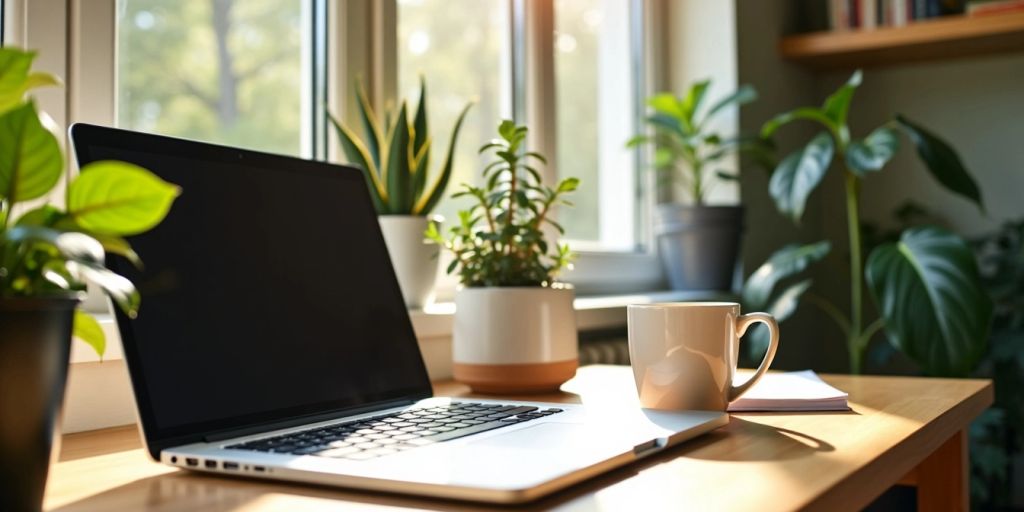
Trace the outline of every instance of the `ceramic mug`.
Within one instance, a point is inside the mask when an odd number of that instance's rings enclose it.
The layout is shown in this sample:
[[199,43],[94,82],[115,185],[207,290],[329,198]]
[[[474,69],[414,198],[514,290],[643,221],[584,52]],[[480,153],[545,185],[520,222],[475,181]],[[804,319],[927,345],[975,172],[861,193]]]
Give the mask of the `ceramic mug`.
[[[775,319],[767,313],[740,314],[740,304],[725,302],[688,302],[638,305],[628,305],[628,334],[631,363],[642,406],[646,408],[683,410],[706,410],[725,411],[729,403],[738,398],[760,379],[769,367],[778,347],[779,329]],[[763,360],[753,376],[739,387],[732,384],[738,361],[739,339],[752,323],[763,322],[770,331],[770,342]]]

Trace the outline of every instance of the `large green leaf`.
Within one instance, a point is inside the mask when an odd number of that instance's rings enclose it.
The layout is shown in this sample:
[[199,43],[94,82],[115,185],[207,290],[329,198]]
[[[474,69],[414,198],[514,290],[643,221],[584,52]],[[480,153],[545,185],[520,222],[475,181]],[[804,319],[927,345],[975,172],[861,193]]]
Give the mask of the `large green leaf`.
[[[792,316],[797,310],[800,298],[812,284],[812,279],[805,279],[790,286],[768,303],[766,307],[750,309],[744,303],[744,310],[748,312],[761,311],[769,313],[780,323]],[[747,349],[748,353],[754,356],[764,353],[768,346],[770,332],[765,326],[761,325],[749,331],[746,340],[749,345]]]
[[862,176],[867,172],[880,170],[887,164],[899,149],[899,140],[897,132],[889,126],[882,126],[873,131],[862,141],[851,141],[846,150],[845,158],[847,167],[857,175]]
[[[372,160],[375,168],[380,168],[382,158],[386,148],[381,147],[384,137],[382,133],[382,129],[376,116],[373,111],[362,83],[359,83],[357,87],[357,100],[359,108],[360,120],[363,127],[363,131],[365,135],[366,155],[360,155],[360,157]],[[349,161],[354,163],[353,157],[349,155]],[[345,149],[347,156],[349,151]]]
[[74,316],[73,331],[73,335],[93,348],[97,355],[101,357],[104,355],[106,346],[106,337],[100,325],[94,317],[81,311],[76,310]]
[[825,100],[822,109],[827,117],[832,120],[835,125],[839,127],[846,127],[849,108],[854,93],[856,89],[862,82],[862,72],[858,70],[851,75],[847,82]]
[[892,344],[921,366],[927,374],[935,376],[966,376],[973,370],[985,352],[994,306],[980,283],[974,255],[966,243],[954,234],[936,227],[911,228],[901,235],[899,242],[884,244],[873,250],[866,263],[866,277],[869,289],[885,321],[885,329]]
[[34,102],[27,102],[21,106],[8,111],[0,116],[0,198],[6,198],[10,204],[41,197],[50,191],[60,178],[63,166],[63,159],[59,144],[54,135],[42,126]]
[[398,116],[388,135],[388,152],[385,160],[383,177],[388,191],[388,214],[411,214],[413,210],[412,184],[412,171],[410,167],[410,160],[415,156],[411,154],[410,126],[408,122],[407,105],[403,102],[400,108]]
[[763,124],[760,135],[765,139],[770,139],[779,128],[787,124],[797,120],[806,120],[816,122],[820,124],[832,132],[838,131],[836,124],[820,109],[813,107],[802,107],[778,115]]
[[803,271],[811,264],[824,258],[830,251],[831,245],[828,239],[814,243],[803,245],[793,244],[785,246],[773,253],[765,263],[752,273],[743,286],[742,295],[743,304],[746,309],[757,310],[763,310],[768,307],[770,298],[774,288],[778,282]]
[[[413,153],[418,155],[427,142],[429,137],[428,118],[426,109],[427,95],[427,91],[424,78],[421,74],[420,79],[420,95],[417,107],[413,121]],[[428,161],[430,156],[427,156]]]
[[375,210],[380,214],[386,213],[388,198],[387,192],[378,175],[378,167],[365,144],[347,127],[341,123],[332,115],[328,113],[328,118],[335,130],[348,163],[356,167],[362,172],[368,187]]
[[945,187],[952,192],[960,195],[976,203],[980,209],[984,209],[983,201],[979,187],[962,163],[960,157],[950,145],[926,129],[902,116],[897,114],[896,120],[915,145],[919,156],[934,177]]
[[135,318],[140,302],[140,296],[132,283],[128,279],[113,272],[98,264],[92,264],[74,261],[67,261],[67,269],[81,282],[90,281],[101,287],[128,316]]
[[466,116],[473,104],[469,103],[464,108],[457,119],[452,132],[444,162],[442,166],[439,174],[433,183],[419,198],[413,211],[414,215],[428,215],[436,206],[443,196],[448,185],[452,171],[454,154],[457,140],[464,120]]
[[28,79],[31,64],[35,57],[35,53],[7,47],[8,48],[0,48],[0,112],[5,111],[22,101],[25,83]]
[[694,118],[702,103],[710,84],[710,80],[703,80],[694,83],[687,92],[686,96],[682,99],[681,106],[683,115],[682,120],[691,133],[695,125]]
[[663,92],[654,95],[647,99],[647,104],[657,112],[663,114],[680,121],[686,116],[681,102],[673,93]]
[[769,182],[769,191],[774,200],[779,211],[798,223],[805,207],[807,197],[818,185],[828,169],[834,154],[833,138],[826,132],[821,132],[810,141],[806,146],[783,159],[773,173]]
[[742,105],[755,101],[758,96],[756,89],[752,86],[748,84],[744,84],[731,94],[715,103],[704,117],[702,123],[706,122],[723,109],[733,104]]
[[101,161],[85,166],[77,178],[68,186],[68,214],[78,225],[87,230],[109,235],[133,235],[147,231],[164,219],[180,189],[142,168],[125,162]]

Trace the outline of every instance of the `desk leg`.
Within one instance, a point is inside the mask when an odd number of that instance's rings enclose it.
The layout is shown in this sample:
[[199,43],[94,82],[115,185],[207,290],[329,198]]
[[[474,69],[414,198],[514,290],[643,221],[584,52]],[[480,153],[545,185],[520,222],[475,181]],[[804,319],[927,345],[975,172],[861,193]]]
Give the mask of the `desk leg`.
[[914,471],[917,488],[918,511],[969,511],[969,488],[968,471],[969,465],[967,432],[963,430],[955,434],[922,462]]

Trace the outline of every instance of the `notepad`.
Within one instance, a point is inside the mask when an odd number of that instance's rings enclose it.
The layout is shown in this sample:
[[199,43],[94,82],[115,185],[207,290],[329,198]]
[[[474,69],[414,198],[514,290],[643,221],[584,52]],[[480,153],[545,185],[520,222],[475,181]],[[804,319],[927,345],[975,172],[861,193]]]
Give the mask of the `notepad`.
[[[728,408],[729,412],[772,411],[843,411],[850,410],[848,403],[848,394],[831,386],[822,380],[813,370],[783,373],[768,373],[739,399],[731,403]],[[740,379],[746,378],[746,375],[739,375]]]

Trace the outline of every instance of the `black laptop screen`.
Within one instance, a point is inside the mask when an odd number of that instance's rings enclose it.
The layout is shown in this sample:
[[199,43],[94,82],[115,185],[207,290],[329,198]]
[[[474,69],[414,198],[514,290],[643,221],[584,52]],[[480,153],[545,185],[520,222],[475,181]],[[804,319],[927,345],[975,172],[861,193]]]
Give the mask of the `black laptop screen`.
[[125,350],[147,432],[167,437],[245,426],[430,393],[430,385],[362,176],[351,168],[146,135],[80,125],[72,130],[80,162],[113,159],[137,163],[183,189],[165,221],[152,231],[129,239],[145,265],[141,272],[120,261],[116,268],[136,283],[143,297],[137,320],[120,319]]

